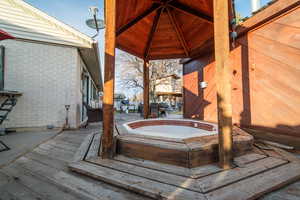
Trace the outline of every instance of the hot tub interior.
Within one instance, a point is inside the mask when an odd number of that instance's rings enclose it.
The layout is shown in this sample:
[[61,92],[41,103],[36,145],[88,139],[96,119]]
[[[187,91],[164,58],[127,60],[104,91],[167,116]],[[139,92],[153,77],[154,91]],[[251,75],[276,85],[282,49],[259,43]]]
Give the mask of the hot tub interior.
[[134,134],[148,136],[153,136],[178,139],[185,139],[193,137],[198,137],[217,134],[217,125],[210,123],[191,120],[163,120],[157,119],[155,120],[144,120],[132,122],[124,124],[124,126],[128,134]]

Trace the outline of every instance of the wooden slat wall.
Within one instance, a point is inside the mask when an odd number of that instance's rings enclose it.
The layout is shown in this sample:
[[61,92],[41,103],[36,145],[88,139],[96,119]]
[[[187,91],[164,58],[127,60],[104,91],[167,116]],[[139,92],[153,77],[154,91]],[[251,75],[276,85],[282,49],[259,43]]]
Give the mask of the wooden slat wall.
[[[232,82],[233,95],[232,99],[233,103],[233,122],[245,127],[249,127],[274,133],[300,137],[300,48],[300,8],[298,7],[276,19],[250,32],[242,37],[238,41],[238,47],[231,51],[232,72],[233,84]],[[217,121],[216,98],[216,92],[214,76],[215,70],[213,55],[205,55],[184,65],[184,79],[185,117],[198,118],[210,121]],[[197,78],[201,73],[201,68],[203,68],[203,79],[208,82],[208,87],[203,90],[198,88]]]

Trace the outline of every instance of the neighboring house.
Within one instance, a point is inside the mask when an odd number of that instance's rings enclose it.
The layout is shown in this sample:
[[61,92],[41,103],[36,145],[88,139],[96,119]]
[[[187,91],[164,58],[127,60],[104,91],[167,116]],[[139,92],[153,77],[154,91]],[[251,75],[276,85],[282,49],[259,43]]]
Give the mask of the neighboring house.
[[159,102],[166,102],[174,106],[178,106],[177,104],[182,102],[182,79],[178,75],[174,74],[167,76],[160,79],[156,81],[155,93],[159,100]]
[[155,87],[156,93],[164,92],[175,93],[181,93],[182,89],[182,83],[181,79],[178,75],[174,74],[168,76],[166,76],[157,80],[156,81],[156,89]]
[[17,91],[23,94],[19,98],[16,105],[1,126],[7,128],[41,127],[45,127],[49,125],[56,127],[62,127],[65,122],[66,112],[65,105],[70,105],[69,116],[69,123],[71,127],[76,128],[86,117],[86,112],[82,102],[90,103],[92,99],[98,100],[98,92],[102,90],[102,85],[101,72],[99,58],[98,45],[89,37],[51,17],[21,0],[0,0],[0,29],[4,30],[15,37],[15,40],[8,40],[0,42],[1,48],[5,52],[2,57],[4,60],[4,66],[0,71],[5,73],[0,74],[0,81],[4,80],[4,86],[3,91]]

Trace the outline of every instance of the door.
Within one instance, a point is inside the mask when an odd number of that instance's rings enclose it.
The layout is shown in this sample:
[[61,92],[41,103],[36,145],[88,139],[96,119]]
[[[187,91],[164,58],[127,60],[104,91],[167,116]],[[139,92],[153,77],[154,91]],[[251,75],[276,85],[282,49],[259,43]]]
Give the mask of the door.
[[87,111],[85,106],[83,105],[85,104],[89,105],[89,77],[86,75],[84,75],[82,81],[82,119],[81,119],[82,121],[86,119],[87,115]]

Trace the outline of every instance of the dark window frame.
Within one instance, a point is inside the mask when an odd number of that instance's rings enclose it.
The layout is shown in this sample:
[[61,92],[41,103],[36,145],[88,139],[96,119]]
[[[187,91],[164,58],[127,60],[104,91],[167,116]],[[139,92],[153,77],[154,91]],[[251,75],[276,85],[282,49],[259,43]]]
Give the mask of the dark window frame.
[[[2,45],[0,45],[0,68],[1,72],[0,77],[0,90],[4,90],[4,77],[5,69],[4,71],[5,67],[5,47]],[[1,75],[2,73],[2,77]]]

